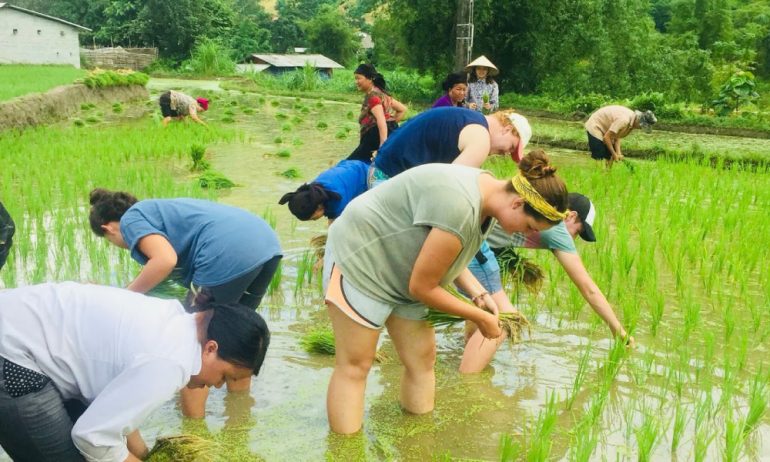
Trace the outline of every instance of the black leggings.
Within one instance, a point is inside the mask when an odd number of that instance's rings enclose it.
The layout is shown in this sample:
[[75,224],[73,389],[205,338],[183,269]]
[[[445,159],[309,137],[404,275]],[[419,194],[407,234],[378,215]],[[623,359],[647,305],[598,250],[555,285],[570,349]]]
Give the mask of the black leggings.
[[283,256],[279,255],[273,257],[268,261],[242,276],[220,285],[208,287],[191,285],[184,304],[189,311],[196,311],[195,307],[211,301],[222,303],[237,303],[256,310],[264,296]]
[[[372,153],[380,148],[380,144],[379,131],[376,126],[370,128],[365,132],[361,136],[359,145],[356,148],[347,158],[347,160],[356,160],[371,163],[372,159]],[[387,121],[387,130],[388,136],[399,127],[396,121]]]

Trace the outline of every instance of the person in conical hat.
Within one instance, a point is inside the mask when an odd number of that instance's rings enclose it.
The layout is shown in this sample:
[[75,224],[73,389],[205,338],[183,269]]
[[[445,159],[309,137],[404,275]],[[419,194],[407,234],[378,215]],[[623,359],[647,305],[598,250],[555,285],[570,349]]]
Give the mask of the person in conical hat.
[[499,92],[498,85],[493,77],[499,74],[499,70],[489,59],[482,55],[474,60],[465,67],[466,72],[470,74],[468,81],[468,92],[466,100],[467,107],[480,112],[491,113],[498,109],[499,105]]

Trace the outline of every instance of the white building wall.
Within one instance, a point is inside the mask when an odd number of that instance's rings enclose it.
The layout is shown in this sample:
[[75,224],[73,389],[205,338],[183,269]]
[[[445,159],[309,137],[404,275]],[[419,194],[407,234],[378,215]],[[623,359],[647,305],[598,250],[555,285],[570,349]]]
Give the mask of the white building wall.
[[0,64],[18,63],[31,64],[69,64],[80,68],[78,29],[69,25],[5,7],[0,9]]

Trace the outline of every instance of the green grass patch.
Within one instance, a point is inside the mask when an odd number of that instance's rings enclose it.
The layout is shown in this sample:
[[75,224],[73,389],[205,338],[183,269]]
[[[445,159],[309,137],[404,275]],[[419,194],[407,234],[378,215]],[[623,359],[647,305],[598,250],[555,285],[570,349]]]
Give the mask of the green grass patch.
[[39,65],[0,65],[0,102],[16,97],[32,93],[39,93],[47,91],[57,86],[71,84],[77,79],[86,75],[86,71],[69,66]]

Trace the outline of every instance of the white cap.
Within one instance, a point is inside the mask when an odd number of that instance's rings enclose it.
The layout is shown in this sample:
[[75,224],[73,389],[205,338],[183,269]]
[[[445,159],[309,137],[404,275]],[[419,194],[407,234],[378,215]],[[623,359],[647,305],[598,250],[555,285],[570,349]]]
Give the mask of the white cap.
[[532,129],[527,119],[523,116],[517,113],[511,113],[507,116],[518,133],[519,137],[519,142],[515,151],[511,153],[513,160],[518,163],[523,157],[523,152],[530,140],[532,135]]

